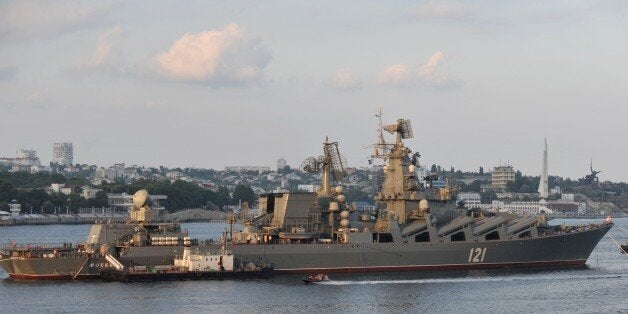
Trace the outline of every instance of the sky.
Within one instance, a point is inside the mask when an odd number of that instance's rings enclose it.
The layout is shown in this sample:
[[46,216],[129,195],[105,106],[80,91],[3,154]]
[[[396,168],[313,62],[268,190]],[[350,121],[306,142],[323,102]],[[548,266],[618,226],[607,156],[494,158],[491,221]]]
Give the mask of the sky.
[[76,163],[106,165],[121,162],[151,166],[221,168],[226,166],[249,165],[275,166],[280,156],[296,167],[307,157],[321,155],[321,144],[326,136],[337,142],[350,167],[366,166],[377,131],[376,111],[381,107],[385,125],[401,118],[411,119],[415,136],[405,144],[422,155],[422,164],[472,170],[508,164],[528,175],[539,175],[544,138],[549,142],[549,174],[575,178],[588,174],[591,159],[602,180],[628,181],[626,133],[628,128],[628,1],[251,1],[0,1],[0,156],[13,157],[18,148],[35,149],[44,163],[51,160],[53,142],[73,142]]

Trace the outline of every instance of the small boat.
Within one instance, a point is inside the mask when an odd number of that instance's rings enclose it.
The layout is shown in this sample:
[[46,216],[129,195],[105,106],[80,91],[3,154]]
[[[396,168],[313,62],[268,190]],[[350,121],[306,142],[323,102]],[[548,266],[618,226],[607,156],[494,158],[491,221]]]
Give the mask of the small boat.
[[302,280],[306,283],[314,283],[326,281],[329,281],[328,275],[321,273],[317,274],[312,274]]
[[622,251],[624,252],[622,253],[628,254],[628,242],[624,243],[620,246]]

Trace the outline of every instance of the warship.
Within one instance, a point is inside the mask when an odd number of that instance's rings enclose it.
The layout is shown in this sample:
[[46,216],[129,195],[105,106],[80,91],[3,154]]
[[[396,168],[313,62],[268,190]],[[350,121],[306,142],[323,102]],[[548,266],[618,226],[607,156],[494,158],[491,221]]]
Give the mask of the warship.
[[[404,140],[414,137],[410,120],[400,119],[389,125],[380,124],[379,137],[373,156],[382,160],[383,180],[375,196],[376,210],[372,212],[361,212],[347,203],[341,183],[344,176],[344,163],[336,142],[323,141],[323,156],[307,158],[303,165],[303,171],[320,174],[321,184],[316,192],[291,192],[261,194],[259,200],[260,214],[244,224],[243,229],[224,235],[229,249],[236,260],[257,265],[270,265],[274,274],[291,273],[375,272],[529,267],[542,266],[583,266],[596,245],[613,225],[610,219],[594,224],[574,226],[551,226],[544,214],[524,217],[498,215],[463,209],[456,202],[456,188],[434,184],[439,177],[435,174],[418,175],[420,155],[405,147]],[[98,278],[104,272],[120,267],[142,266],[155,267],[170,265],[184,254],[184,239],[190,235],[181,231],[179,223],[155,223],[156,216],[146,204],[147,192],[142,190],[135,194],[129,222],[125,224],[96,224],[92,226],[86,243],[72,248],[38,248],[8,247],[3,250],[0,265],[12,278],[33,279],[63,279]],[[199,252],[210,252],[219,246],[218,242],[192,240],[192,247]],[[384,140],[383,130],[396,137],[390,144]]]

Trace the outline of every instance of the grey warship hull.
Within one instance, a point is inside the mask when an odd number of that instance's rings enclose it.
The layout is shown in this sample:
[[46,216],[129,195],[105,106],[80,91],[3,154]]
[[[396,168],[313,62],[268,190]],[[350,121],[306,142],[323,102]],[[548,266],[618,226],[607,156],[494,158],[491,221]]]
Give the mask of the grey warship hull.
[[594,248],[611,226],[605,226],[600,228],[564,235],[543,237],[532,239],[477,242],[397,243],[329,244],[255,245],[233,246],[234,255],[256,262],[263,262],[273,265],[276,273],[356,272],[410,271],[526,267],[543,266],[571,266],[584,265]]
[[[572,233],[528,239],[468,242],[435,242],[415,243],[402,241],[389,243],[345,243],[232,245],[230,249],[237,258],[256,263],[273,266],[275,274],[289,273],[342,272],[356,273],[367,272],[384,272],[471,269],[533,267],[554,266],[584,266],[594,248],[612,225],[603,225],[596,228]],[[110,268],[109,262],[102,258],[91,258],[87,261],[81,256],[58,258],[9,258],[0,260],[0,266],[14,279],[75,279],[98,278],[103,270]],[[132,247],[118,258],[124,265],[166,265],[171,264],[175,256],[181,256],[184,246],[170,246],[158,247],[148,246],[146,247]],[[199,250],[216,248],[212,246],[198,246]]]

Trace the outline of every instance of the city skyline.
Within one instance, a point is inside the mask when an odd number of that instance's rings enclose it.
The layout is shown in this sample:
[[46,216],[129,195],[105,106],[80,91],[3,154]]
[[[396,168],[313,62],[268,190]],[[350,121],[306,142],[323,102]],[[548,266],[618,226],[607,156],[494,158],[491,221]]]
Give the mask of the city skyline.
[[577,178],[588,174],[590,158],[603,180],[627,181],[628,173],[622,158],[628,150],[620,144],[626,128],[628,90],[621,88],[628,83],[628,46],[623,39],[628,22],[624,18],[628,5],[622,2],[517,3],[440,1],[380,3],[376,2],[254,3],[236,1],[223,4],[192,2],[183,6],[168,2],[135,3],[6,1],[0,7],[0,105],[4,118],[1,125],[0,156],[13,156],[17,148],[35,149],[42,160],[51,160],[53,142],[73,142],[76,163],[109,165],[120,162],[153,166],[215,168],[240,165],[274,165],[281,155],[294,167],[308,156],[318,156],[325,136],[338,143],[350,166],[366,166],[371,150],[364,148],[376,141],[376,109],[383,108],[385,124],[404,117],[413,121],[415,137],[405,143],[423,155],[422,164],[473,170],[483,165],[488,170],[506,160],[528,175],[539,175],[544,137],[551,147],[549,174]]

